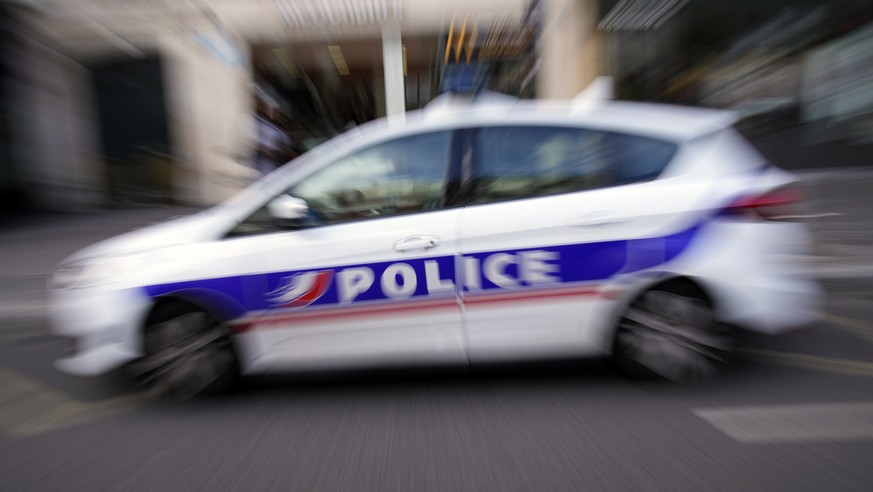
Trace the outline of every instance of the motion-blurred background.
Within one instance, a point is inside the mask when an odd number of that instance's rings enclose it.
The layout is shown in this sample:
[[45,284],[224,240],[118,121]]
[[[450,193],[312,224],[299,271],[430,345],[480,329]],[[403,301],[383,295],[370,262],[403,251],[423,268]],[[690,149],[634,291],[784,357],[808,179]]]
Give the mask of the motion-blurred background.
[[[873,87],[873,0],[0,0],[0,487],[1,491],[70,490],[390,490],[849,491],[873,491],[873,384]],[[383,116],[399,119],[448,90],[494,90],[522,98],[571,98],[603,74],[614,78],[616,98],[735,109],[743,117],[737,126],[775,165],[797,172],[808,199],[814,252],[806,260],[828,294],[822,323],[781,337],[743,340],[733,369],[717,382],[696,387],[623,380],[599,360],[461,370],[363,372],[257,380],[245,392],[175,407],[152,401],[109,378],[99,381],[65,375],[51,365],[64,346],[48,332],[46,286],[53,267],[79,247],[221,201],[275,166],[352,127]]]
[[865,164],[873,137],[873,3],[867,0],[448,0],[435,2],[420,0],[8,0],[2,4],[2,105],[0,109],[0,199],[4,210],[59,210],[167,202],[200,206],[216,203],[248,184],[258,175],[258,124],[266,122],[282,135],[283,143],[271,159],[281,163],[344,130],[373,119],[422,107],[450,88],[485,88],[523,98],[572,98],[598,75],[614,77],[616,98],[731,108],[742,114],[741,128],[775,164],[791,169],[841,167]]

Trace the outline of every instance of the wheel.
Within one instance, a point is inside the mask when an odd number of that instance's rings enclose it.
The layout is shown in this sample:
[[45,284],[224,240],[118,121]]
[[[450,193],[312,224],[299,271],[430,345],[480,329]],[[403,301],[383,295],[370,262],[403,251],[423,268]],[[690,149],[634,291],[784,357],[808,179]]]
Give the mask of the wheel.
[[144,357],[134,365],[135,372],[141,377],[141,381],[152,391],[163,397],[180,400],[187,399],[199,394],[229,389],[239,376],[236,356],[230,339],[221,323],[210,315],[193,307],[182,304],[173,304],[161,307],[150,317],[144,333]]
[[621,371],[632,377],[659,377],[680,382],[697,382],[710,379],[721,373],[728,364],[734,347],[733,328],[716,321],[712,304],[701,290],[692,284],[679,283],[672,286],[657,287],[644,293],[630,304],[618,321],[613,342],[613,360]]

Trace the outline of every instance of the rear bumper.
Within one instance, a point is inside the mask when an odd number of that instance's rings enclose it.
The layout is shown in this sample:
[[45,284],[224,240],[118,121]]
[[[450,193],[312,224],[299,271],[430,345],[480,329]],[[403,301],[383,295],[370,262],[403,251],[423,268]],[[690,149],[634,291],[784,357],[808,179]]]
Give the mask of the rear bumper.
[[767,282],[751,282],[730,286],[722,286],[717,289],[716,296],[721,307],[719,316],[722,321],[753,331],[769,334],[777,334],[811,326],[821,321],[823,314],[823,293],[814,281],[773,281],[769,278]]
[[824,292],[810,273],[810,269],[804,259],[810,250],[810,242],[805,225],[800,223],[780,222],[747,222],[726,220],[714,222],[707,226],[688,251],[677,260],[677,269],[680,273],[699,279],[714,298],[719,319],[753,331],[775,334],[813,325],[821,320],[824,301]]

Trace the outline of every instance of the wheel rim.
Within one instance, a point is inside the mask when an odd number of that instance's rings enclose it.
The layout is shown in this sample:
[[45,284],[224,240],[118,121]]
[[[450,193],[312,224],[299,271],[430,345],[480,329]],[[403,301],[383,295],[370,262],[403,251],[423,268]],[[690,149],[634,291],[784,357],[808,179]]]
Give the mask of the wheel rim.
[[138,363],[138,370],[144,377],[144,383],[153,391],[161,395],[182,399],[189,398],[206,390],[229,371],[233,370],[234,361],[229,339],[225,334],[221,325],[204,312],[193,312],[180,315],[152,326],[146,333],[146,356]]
[[649,291],[634,302],[620,320],[616,340],[622,353],[641,366],[662,377],[675,381],[690,382],[708,379],[716,375],[727,362],[732,348],[732,339],[728,327],[716,322],[710,304],[703,300],[664,291]]

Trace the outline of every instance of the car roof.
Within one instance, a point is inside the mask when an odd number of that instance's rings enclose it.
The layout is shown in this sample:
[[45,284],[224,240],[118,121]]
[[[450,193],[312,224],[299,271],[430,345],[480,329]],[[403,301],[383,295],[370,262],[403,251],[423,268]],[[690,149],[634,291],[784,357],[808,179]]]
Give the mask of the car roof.
[[[438,97],[422,110],[408,112],[399,117],[378,119],[350,129],[301,156],[299,164],[309,161],[338,156],[357,146],[374,144],[389,139],[431,131],[441,131],[484,126],[526,125],[583,127],[591,129],[651,137],[679,144],[729,127],[737,121],[736,113],[731,111],[663,104],[605,100],[520,100],[502,94],[486,93],[486,97],[473,99],[448,95]],[[301,166],[291,166],[287,172],[294,173]]]
[[422,111],[407,113],[407,125],[440,128],[457,128],[487,125],[516,125],[523,124],[584,126],[588,128],[636,134],[680,142],[690,140],[732,126],[737,120],[737,114],[731,111],[664,104],[614,101],[518,100],[499,95],[482,101],[458,100],[437,100]]

